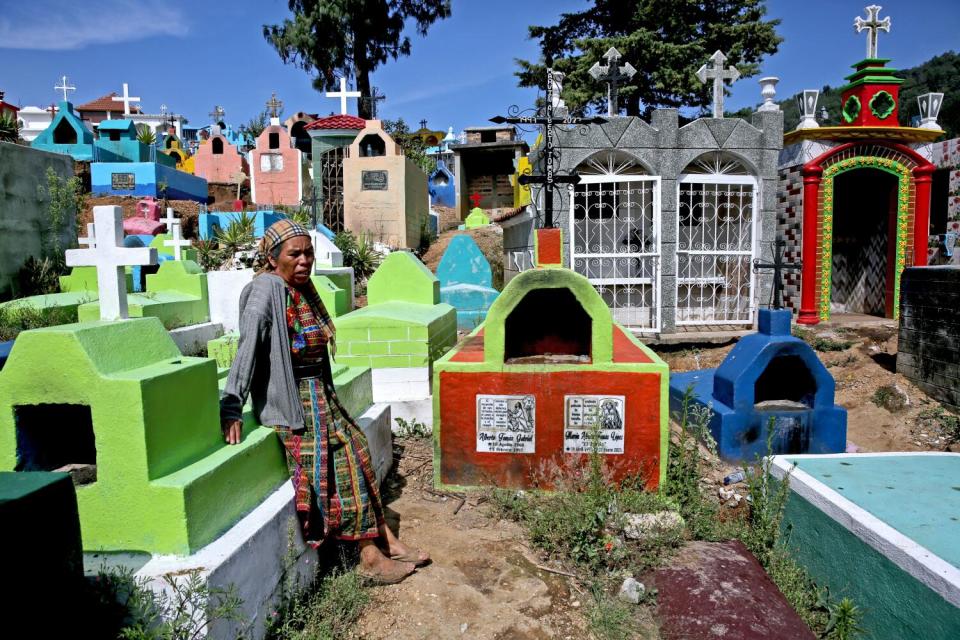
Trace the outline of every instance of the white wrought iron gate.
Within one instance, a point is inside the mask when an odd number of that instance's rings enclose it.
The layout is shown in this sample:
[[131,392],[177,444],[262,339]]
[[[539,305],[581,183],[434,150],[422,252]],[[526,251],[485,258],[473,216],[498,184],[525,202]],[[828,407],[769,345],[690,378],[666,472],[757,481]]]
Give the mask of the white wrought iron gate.
[[752,262],[756,249],[755,234],[758,193],[755,178],[749,175],[728,174],[718,170],[711,173],[694,173],[681,175],[678,187],[678,204],[676,325],[728,325],[753,324],[753,279]]
[[581,182],[571,188],[569,223],[570,229],[571,264],[574,270],[588,278],[611,309],[615,320],[638,331],[659,331],[660,322],[660,178],[640,175],[581,175]]

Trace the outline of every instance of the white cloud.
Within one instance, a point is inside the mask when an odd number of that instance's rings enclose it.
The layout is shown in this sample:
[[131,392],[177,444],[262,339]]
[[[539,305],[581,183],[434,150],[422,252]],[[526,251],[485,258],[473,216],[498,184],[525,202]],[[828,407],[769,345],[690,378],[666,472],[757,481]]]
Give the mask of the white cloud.
[[135,41],[156,36],[181,36],[187,31],[186,20],[181,11],[162,0],[92,0],[80,2],[65,0],[34,0],[6,8],[0,16],[0,49],[51,50],[76,50],[92,45],[105,45]]

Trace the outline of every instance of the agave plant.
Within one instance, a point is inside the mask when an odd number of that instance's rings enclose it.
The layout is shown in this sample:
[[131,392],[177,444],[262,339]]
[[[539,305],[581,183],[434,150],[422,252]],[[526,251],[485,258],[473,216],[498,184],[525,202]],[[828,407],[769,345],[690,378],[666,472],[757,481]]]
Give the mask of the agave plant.
[[376,271],[382,260],[382,254],[374,248],[367,234],[363,234],[357,242],[355,252],[352,258],[354,272],[358,278],[365,281]]
[[4,112],[0,116],[0,141],[7,142],[16,142],[19,138],[19,123],[12,113]]
[[254,242],[254,228],[255,220],[253,216],[242,211],[237,219],[232,221],[226,229],[218,229],[215,235],[215,240],[222,250],[226,251],[230,255],[240,251],[250,249]]
[[146,145],[154,145],[156,142],[156,135],[154,131],[145,126],[138,128],[138,132],[137,137],[138,141]]

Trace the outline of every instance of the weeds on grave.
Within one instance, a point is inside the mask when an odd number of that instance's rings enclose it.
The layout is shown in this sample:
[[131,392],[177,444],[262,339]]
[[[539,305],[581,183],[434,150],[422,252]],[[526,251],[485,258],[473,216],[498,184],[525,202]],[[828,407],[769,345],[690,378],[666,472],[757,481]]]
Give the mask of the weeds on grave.
[[415,419],[407,420],[397,416],[394,420],[397,424],[396,436],[402,438],[428,438],[432,435],[432,431],[431,427]]
[[863,636],[867,632],[861,625],[863,613],[850,598],[844,598],[829,607],[830,618],[823,636],[828,640],[847,640]]
[[76,308],[51,307],[39,309],[23,305],[13,305],[15,306],[0,307],[0,341],[14,340],[20,332],[28,330],[74,323],[78,321]]
[[854,342],[847,340],[837,340],[827,337],[822,337],[811,331],[803,329],[799,327],[793,327],[793,335],[807,342],[815,351],[822,352],[831,352],[844,351],[853,346]]
[[321,554],[333,560],[328,566],[319,569],[314,580],[306,588],[299,588],[296,579],[297,547],[294,542],[296,522],[291,519],[288,523],[288,538],[282,601],[279,607],[269,615],[266,633],[267,640],[332,640],[350,637],[354,626],[370,600],[369,592],[363,585],[359,574],[349,569],[351,562],[342,551],[338,554]]
[[376,270],[383,258],[381,254],[373,248],[373,244],[366,232],[358,239],[354,233],[347,229],[336,234],[333,241],[343,255],[343,266],[353,268],[358,282],[365,282]]
[[80,227],[79,218],[84,207],[85,197],[82,187],[82,180],[76,176],[69,178],[61,178],[52,167],[47,167],[46,174],[46,185],[37,185],[37,198],[47,201],[48,227],[46,231],[46,242],[45,251],[48,256],[62,256],[63,250],[60,240],[63,225],[69,217],[72,223],[71,228]]
[[167,575],[163,578],[167,591],[158,593],[148,588],[146,579],[136,578],[128,568],[102,570],[92,579],[87,597],[91,605],[87,608],[88,619],[85,630],[93,637],[115,637],[124,640],[193,640],[207,636],[209,624],[217,620],[235,621],[241,628],[246,620],[241,611],[243,603],[233,585],[227,589],[209,587],[198,570],[179,575]]
[[635,637],[638,630],[632,605],[610,596],[601,583],[593,583],[590,589],[590,599],[587,609],[587,622],[593,637],[605,640],[629,640]]
[[874,394],[872,395],[871,400],[875,405],[892,413],[895,413],[905,408],[906,404],[906,395],[894,385],[883,385],[875,390]]
[[26,297],[56,293],[60,292],[59,277],[67,272],[63,253],[52,257],[46,257],[38,259],[30,255],[18,271],[17,277],[19,288],[19,297]]

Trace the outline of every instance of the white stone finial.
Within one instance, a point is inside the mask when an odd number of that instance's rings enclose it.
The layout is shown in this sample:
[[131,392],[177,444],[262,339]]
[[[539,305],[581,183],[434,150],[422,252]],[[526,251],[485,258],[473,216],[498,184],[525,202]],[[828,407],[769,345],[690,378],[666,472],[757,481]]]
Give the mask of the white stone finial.
[[124,115],[131,115],[130,106],[130,102],[139,102],[141,98],[129,95],[128,83],[123,83],[123,97],[112,97],[111,101],[122,102],[124,105]]
[[75,91],[77,87],[68,85],[67,80],[67,76],[63,75],[61,81],[61,85],[57,86],[55,85],[54,90],[63,90],[63,101],[66,102],[68,101],[68,91]]
[[722,118],[724,111],[724,80],[736,81],[740,77],[740,73],[735,66],[724,67],[727,57],[718,49],[709,60],[713,63],[710,68],[705,64],[695,73],[702,83],[706,83],[709,79],[713,79],[713,118]]
[[341,103],[341,115],[347,115],[347,99],[352,97],[357,98],[361,98],[361,94],[359,91],[347,92],[347,82],[345,77],[341,77],[339,82],[340,88],[339,92],[326,92],[326,97],[331,98],[339,98]]
[[144,266],[157,264],[157,251],[153,248],[123,248],[122,208],[118,206],[96,206],[94,210],[94,228],[95,248],[66,250],[66,266],[96,266],[99,294],[100,315],[102,320],[116,320],[128,318],[125,267],[137,265]]
[[868,15],[867,20],[859,16],[855,18],[854,24],[857,34],[864,30],[868,30],[867,45],[867,58],[877,58],[878,42],[878,35],[881,30],[889,33],[891,26],[891,20],[889,16],[881,20],[877,18],[882,7],[877,5],[870,5],[865,8]]
[[779,81],[778,77],[769,76],[769,77],[760,78],[758,82],[761,86],[761,95],[764,100],[763,104],[758,108],[758,112],[769,111],[780,111],[779,107],[774,101],[776,94],[776,86]]
[[167,216],[159,221],[165,223],[167,230],[171,235],[172,239],[163,241],[164,246],[173,247],[174,251],[174,259],[178,261],[182,260],[182,254],[180,249],[191,246],[191,242],[183,238],[181,234],[181,226],[182,220],[175,216],[173,208],[167,207]]
[[95,248],[96,244],[95,233],[95,225],[92,223],[87,223],[87,236],[78,238],[78,244],[82,245],[86,245],[89,249]]
[[799,111],[801,119],[797,127],[798,130],[802,129],[817,128],[819,124],[816,119],[816,110],[819,94],[819,90],[803,90],[797,97]]

